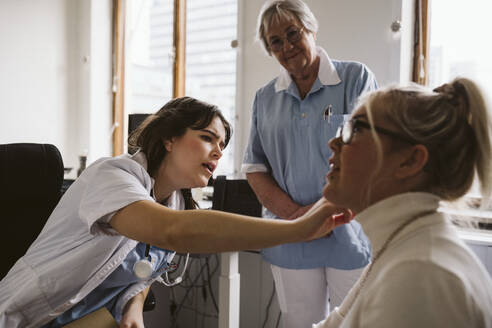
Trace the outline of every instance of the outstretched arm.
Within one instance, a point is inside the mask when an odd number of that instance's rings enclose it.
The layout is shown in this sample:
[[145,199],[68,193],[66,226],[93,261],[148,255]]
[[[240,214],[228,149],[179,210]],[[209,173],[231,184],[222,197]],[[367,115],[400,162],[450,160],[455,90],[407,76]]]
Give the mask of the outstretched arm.
[[151,201],[138,201],[127,206],[116,213],[109,222],[115,230],[129,238],[167,249],[183,252],[206,253],[265,248],[280,244],[310,240],[324,236],[331,232],[336,226],[346,223],[351,219],[350,215],[334,216],[333,214],[343,212],[343,209],[337,208],[322,198],[311,210],[296,220],[289,221],[264,219],[212,210],[196,210],[176,211]]

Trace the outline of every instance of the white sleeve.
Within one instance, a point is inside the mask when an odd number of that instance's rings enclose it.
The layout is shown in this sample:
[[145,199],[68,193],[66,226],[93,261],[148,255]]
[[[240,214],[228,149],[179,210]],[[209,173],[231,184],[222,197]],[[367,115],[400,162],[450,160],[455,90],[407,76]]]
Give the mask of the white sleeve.
[[115,231],[111,229],[108,223],[112,216],[117,211],[134,202],[144,200],[153,200],[150,195],[151,181],[145,170],[141,165],[129,158],[122,158],[120,157],[106,160],[86,169],[88,171],[81,175],[85,188],[82,194],[79,210],[79,216],[88,226],[90,233],[95,234],[99,232],[107,233],[109,228],[114,233]]
[[260,99],[257,91],[257,93],[254,100],[252,114],[249,138],[247,146],[244,155],[243,162],[241,168],[241,172],[245,173],[262,172],[268,172],[268,161],[261,141],[259,128],[258,127],[258,110]]

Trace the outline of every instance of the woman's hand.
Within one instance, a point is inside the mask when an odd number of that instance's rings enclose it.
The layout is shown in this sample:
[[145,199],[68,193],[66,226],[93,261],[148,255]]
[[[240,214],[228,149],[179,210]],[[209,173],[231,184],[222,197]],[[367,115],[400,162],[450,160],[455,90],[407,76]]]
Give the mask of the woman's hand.
[[335,206],[335,205],[329,202],[323,197],[319,201],[314,204],[305,214],[296,220],[307,229],[307,240],[311,240],[323,237],[329,235],[332,231],[334,229],[339,226],[350,222],[354,216],[352,211],[348,209]]
[[124,311],[123,316],[120,322],[120,328],[144,328],[143,313],[143,305],[146,297],[150,288],[151,287],[147,287],[147,288],[129,300],[125,307]]
[[124,314],[120,322],[120,328],[144,328],[143,314],[142,309],[137,307],[138,306],[129,306],[127,310]]

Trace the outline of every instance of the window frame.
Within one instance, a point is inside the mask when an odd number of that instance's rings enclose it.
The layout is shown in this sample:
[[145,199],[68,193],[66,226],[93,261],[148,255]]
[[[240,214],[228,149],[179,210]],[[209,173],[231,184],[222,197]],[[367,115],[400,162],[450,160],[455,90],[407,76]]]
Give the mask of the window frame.
[[[414,53],[413,60],[412,81],[422,85],[427,85],[428,56],[429,42],[428,34],[429,36],[429,0],[417,0],[415,3],[415,13],[414,36]],[[424,72],[424,76],[420,77],[420,72],[423,68]],[[421,54],[423,57],[421,60]]]
[[[126,0],[113,0],[113,102],[113,123],[114,129],[112,139],[113,156],[123,155],[124,149],[125,106],[124,99],[125,73],[124,69],[125,63],[125,32]],[[173,29],[173,46],[174,50],[173,67],[173,98],[185,96],[185,68],[186,34],[186,0],[174,0]]]

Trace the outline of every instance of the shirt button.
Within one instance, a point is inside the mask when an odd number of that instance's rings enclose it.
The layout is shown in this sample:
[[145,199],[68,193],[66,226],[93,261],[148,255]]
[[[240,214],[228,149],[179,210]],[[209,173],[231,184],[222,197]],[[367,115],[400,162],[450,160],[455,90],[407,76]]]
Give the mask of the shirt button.
[[305,115],[307,114],[303,113],[301,114],[302,118],[305,118],[307,116]]

